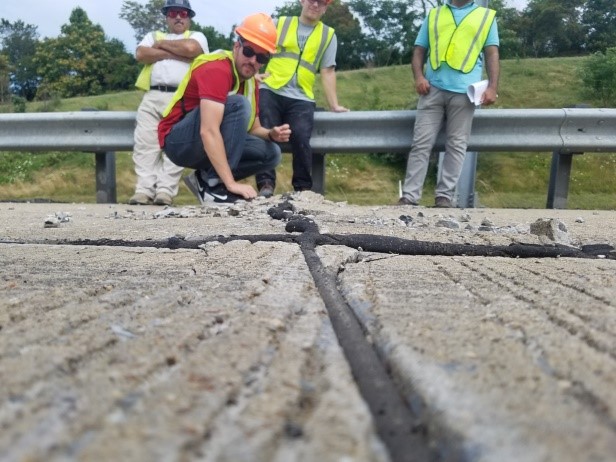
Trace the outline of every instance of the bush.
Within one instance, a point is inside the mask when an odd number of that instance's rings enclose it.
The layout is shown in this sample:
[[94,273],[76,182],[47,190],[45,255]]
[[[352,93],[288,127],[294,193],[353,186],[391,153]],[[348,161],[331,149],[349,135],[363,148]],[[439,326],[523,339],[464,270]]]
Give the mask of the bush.
[[25,113],[26,111],[26,99],[22,97],[18,96],[13,96],[12,101],[13,105],[13,109],[15,113]]
[[608,48],[605,53],[597,52],[590,57],[583,66],[581,71],[583,84],[583,96],[590,96],[601,100],[604,107],[609,107],[616,106],[616,48]]

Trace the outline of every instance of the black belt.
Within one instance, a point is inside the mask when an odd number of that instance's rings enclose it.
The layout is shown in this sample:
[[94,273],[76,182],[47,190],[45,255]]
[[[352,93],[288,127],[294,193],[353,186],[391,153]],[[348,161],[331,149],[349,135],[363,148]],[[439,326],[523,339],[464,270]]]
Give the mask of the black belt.
[[177,89],[177,87],[175,86],[155,85],[157,86],[150,86],[150,90],[157,90],[163,92],[175,92]]

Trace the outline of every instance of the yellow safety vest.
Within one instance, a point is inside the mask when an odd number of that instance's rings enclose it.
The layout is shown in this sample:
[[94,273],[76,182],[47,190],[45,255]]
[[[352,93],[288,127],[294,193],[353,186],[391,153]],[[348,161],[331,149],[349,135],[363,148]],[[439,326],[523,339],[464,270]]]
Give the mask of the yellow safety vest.
[[[135,86],[139,89],[145,91],[150,90],[151,82],[151,78],[153,63],[145,64],[140,73],[136,81]],[[155,41],[164,40],[167,34],[156,30],[155,35]],[[189,38],[191,33],[190,31],[184,31],[184,38]]]
[[451,68],[468,74],[474,68],[481,53],[488,36],[490,28],[495,17],[496,11],[490,9],[479,7],[470,12],[457,26],[452,12],[447,4],[430,11],[428,20],[430,52],[429,58],[432,69],[437,70],[442,62],[446,62]]
[[330,43],[334,34],[334,29],[320,22],[315,27],[306,42],[303,51],[299,46],[297,36],[299,17],[279,17],[277,28],[278,35],[277,52],[273,56],[267,67],[267,71],[271,75],[263,81],[271,88],[279,89],[288,83],[297,72],[299,86],[309,98],[314,99],[313,88],[316,76],[319,69],[321,60],[327,47]]
[[[241,83],[235,65],[232,51],[218,50],[212,53],[199,55],[193,61],[189,70],[182,80],[173,96],[171,101],[163,113],[163,117],[166,117],[171,111],[177,102],[183,98],[185,91],[194,70],[200,66],[206,63],[218,60],[223,60],[227,59],[231,60],[231,65],[234,75],[234,87],[228,92],[228,96],[237,94]],[[257,101],[256,103],[256,85],[254,77],[244,81],[244,87],[243,96],[249,100],[251,105],[251,117],[248,126],[248,132],[252,127],[256,118]]]

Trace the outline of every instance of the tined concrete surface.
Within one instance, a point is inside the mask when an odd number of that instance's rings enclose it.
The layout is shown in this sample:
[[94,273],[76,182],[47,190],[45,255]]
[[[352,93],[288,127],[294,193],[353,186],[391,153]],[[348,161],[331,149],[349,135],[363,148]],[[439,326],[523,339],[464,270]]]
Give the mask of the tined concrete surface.
[[[456,432],[464,442],[464,453],[469,460],[609,461],[616,455],[616,274],[614,261],[556,259],[544,260],[427,257],[362,255],[355,264],[347,263],[340,277],[342,290],[408,395],[409,401],[428,414],[428,418]],[[417,394],[424,399],[417,403]]]
[[[280,197],[227,208],[169,208],[84,204],[0,204],[0,460],[387,461],[388,456],[333,333],[325,308],[297,245],[279,242],[207,244],[193,251],[123,246],[62,245],[66,241],[89,239],[161,241],[173,236],[194,241],[214,236],[285,234],[285,222],[270,219],[266,210],[280,201]],[[322,247],[317,250],[327,268],[338,273],[339,289],[366,329],[366,340],[374,344],[410,408],[425,419],[437,456],[456,454],[457,460],[516,461],[610,461],[616,453],[616,261],[607,259],[523,259],[385,255],[338,247]],[[549,235],[532,234],[531,225],[539,220],[552,220],[571,245],[615,244],[616,212],[558,210],[428,209],[421,207],[362,207],[328,202],[318,195],[304,193],[293,198],[295,213],[314,219],[323,233],[367,234],[452,243],[505,245],[511,243],[554,244]]]
[[352,380],[321,301],[311,281],[297,247],[278,243],[252,245],[242,240],[224,246],[213,244],[196,251],[27,245],[2,246],[2,296],[0,300],[0,459],[8,461],[25,460],[196,460],[241,461],[343,460],[387,461],[387,457],[372,428],[371,417]]

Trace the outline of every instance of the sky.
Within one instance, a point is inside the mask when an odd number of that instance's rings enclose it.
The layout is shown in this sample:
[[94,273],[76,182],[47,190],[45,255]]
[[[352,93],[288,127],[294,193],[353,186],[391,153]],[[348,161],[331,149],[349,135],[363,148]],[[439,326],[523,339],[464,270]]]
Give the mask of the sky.
[[[36,25],[40,38],[51,37],[57,37],[60,33],[61,26],[68,23],[71,11],[78,6],[85,10],[89,18],[92,22],[101,26],[108,37],[120,39],[125,44],[127,51],[134,52],[137,42],[134,36],[134,31],[126,21],[119,18],[121,7],[124,0],[0,0],[0,17],[12,22],[20,20],[27,24]],[[196,13],[195,20],[203,26],[211,26],[221,33],[226,34],[247,15],[258,12],[273,13],[276,7],[284,5],[286,0],[190,0],[191,7]],[[523,7],[527,0],[509,0],[510,6]],[[144,5],[147,0],[137,0]]]

